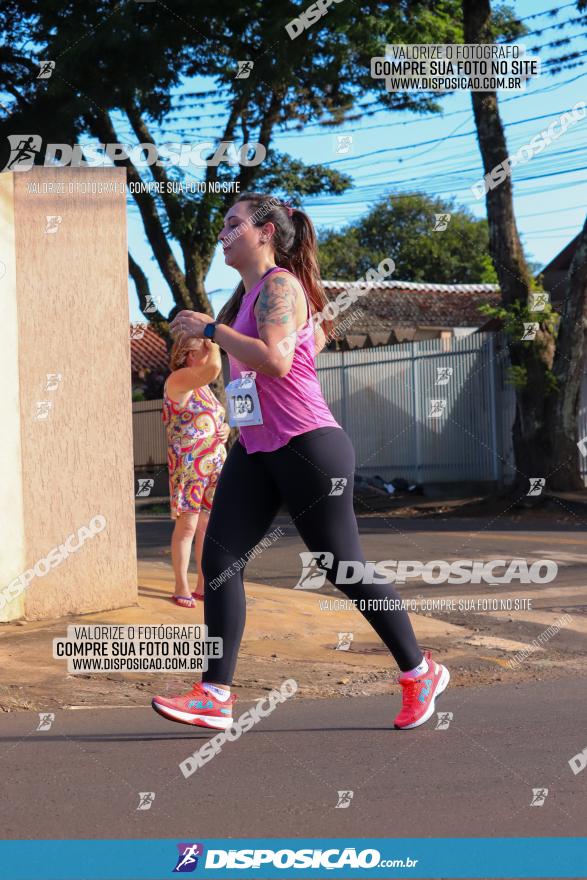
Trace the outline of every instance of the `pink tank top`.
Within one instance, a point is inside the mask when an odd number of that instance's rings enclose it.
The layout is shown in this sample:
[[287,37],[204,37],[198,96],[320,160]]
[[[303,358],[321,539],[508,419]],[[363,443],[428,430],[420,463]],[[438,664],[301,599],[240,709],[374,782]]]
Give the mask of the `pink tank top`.
[[[302,329],[298,331],[291,369],[285,377],[272,377],[257,371],[256,382],[263,424],[239,427],[239,440],[249,454],[260,451],[269,452],[284,446],[294,436],[322,427],[339,427],[323,397],[315,368],[314,323],[312,319],[307,295],[304,289],[308,311],[308,318]],[[255,301],[267,277],[275,271],[288,271],[276,267],[269,272],[249,291],[243,297],[238,313],[231,326],[244,335],[259,338],[254,310]],[[229,354],[230,379],[240,378],[241,372],[252,369]]]

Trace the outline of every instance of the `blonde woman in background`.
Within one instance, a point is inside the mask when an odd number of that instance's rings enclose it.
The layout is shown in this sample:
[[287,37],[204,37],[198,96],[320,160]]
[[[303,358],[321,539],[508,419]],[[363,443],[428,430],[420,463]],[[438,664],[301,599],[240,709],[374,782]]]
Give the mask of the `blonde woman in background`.
[[[203,600],[203,580],[201,566],[202,549],[216,484],[226,457],[225,445],[230,429],[224,420],[225,410],[209,387],[222,371],[219,346],[211,340],[181,337],[174,342],[170,356],[171,373],[165,382],[162,417],[166,427],[171,517],[175,522],[171,545],[172,562],[175,578],[175,594],[170,598],[181,607],[196,607],[196,599]],[[188,568],[195,536],[195,555],[198,573],[196,591],[192,594],[188,581]]]

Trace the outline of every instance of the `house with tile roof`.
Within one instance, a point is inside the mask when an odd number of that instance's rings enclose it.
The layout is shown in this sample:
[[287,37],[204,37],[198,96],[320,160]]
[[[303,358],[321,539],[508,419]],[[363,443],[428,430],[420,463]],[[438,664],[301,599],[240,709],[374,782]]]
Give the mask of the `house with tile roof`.
[[[335,332],[327,347],[331,350],[346,350],[430,339],[444,339],[466,335],[486,326],[489,322],[477,309],[483,303],[498,304],[500,300],[499,286],[492,284],[439,284],[390,280],[365,284],[364,291],[349,308],[338,315]],[[155,376],[166,377],[168,370],[168,355],[164,340],[147,324],[131,325],[131,355],[133,387],[143,387],[149,376],[152,383]],[[323,285],[329,300],[333,301],[343,291],[352,287],[352,283],[324,280]]]
[[[346,311],[339,314],[333,339],[327,348],[345,350],[431,339],[446,339],[472,333],[488,324],[488,319],[479,312],[478,307],[483,304],[499,305],[500,299],[499,286],[494,284],[436,284],[424,282],[407,282],[390,280],[364,284],[361,289],[365,291]],[[329,300],[334,300],[343,291],[353,286],[349,283],[325,280],[323,284]]]
[[[337,329],[327,347],[331,350],[351,350],[427,339],[459,337],[478,330],[491,331],[500,329],[501,322],[485,318],[477,308],[485,302],[495,306],[501,301],[499,286],[495,284],[443,284],[389,280],[365,284],[365,296],[359,296],[354,304],[339,315],[336,321]],[[131,350],[133,387],[142,385],[147,375],[167,373],[167,354],[164,341],[146,324],[136,325],[140,338],[133,339],[131,326]],[[539,273],[556,309],[564,295],[564,284],[579,238],[579,233]],[[352,282],[323,280],[324,288],[329,300],[335,300],[340,293],[352,286]]]
[[154,399],[161,397],[163,383],[169,372],[168,363],[169,358],[166,344],[163,338],[147,323],[130,324],[131,366],[131,379],[133,392],[143,392],[147,398]]

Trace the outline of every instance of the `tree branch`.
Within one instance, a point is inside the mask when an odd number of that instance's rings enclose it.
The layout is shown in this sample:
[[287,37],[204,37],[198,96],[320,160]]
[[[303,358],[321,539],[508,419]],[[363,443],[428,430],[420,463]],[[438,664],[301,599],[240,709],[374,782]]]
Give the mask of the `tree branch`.
[[[176,261],[165,234],[158,212],[155,200],[151,194],[140,189],[142,180],[130,157],[126,156],[115,161],[115,165],[127,168],[127,180],[137,186],[133,196],[140,212],[146,234],[162,273],[172,292],[175,302],[180,308],[191,309],[193,304],[183,271]],[[92,133],[103,143],[119,143],[114,127],[108,113],[102,111],[92,116],[86,115],[85,120]]]
[[[278,91],[272,91],[269,105],[261,122],[259,133],[259,142],[267,149],[271,139],[273,129],[278,120],[283,98],[283,94]],[[239,180],[241,191],[246,191],[249,187],[257,172],[257,168],[253,166],[245,166],[241,168]]]
[[[212,316],[211,306],[203,295],[205,278],[214,252],[216,237],[218,232],[221,213],[228,208],[234,197],[230,192],[219,195],[206,191],[199,203],[193,228],[199,231],[199,241],[193,236],[183,250],[186,268],[186,276],[190,289],[196,291],[199,296],[202,311]],[[240,94],[232,104],[221,140],[226,141],[233,139],[239,118],[246,105],[246,95]],[[218,179],[218,166],[207,165],[205,175],[206,186]],[[213,202],[220,203],[220,209],[216,213],[212,207]],[[207,234],[202,235],[203,229]]]
[[134,282],[139,302],[139,307],[149,322],[164,324],[167,320],[158,309],[154,312],[150,311],[149,313],[145,312],[148,302],[148,297],[150,297],[150,289],[148,279],[129,251],[128,255],[129,265],[129,273]]
[[[148,143],[157,148],[157,146],[147,127],[142,117],[137,104],[124,108],[139,143]],[[164,192],[159,194],[169,218],[171,222],[175,224],[182,219],[182,208],[179,198],[173,193]],[[164,185],[164,190],[169,180],[169,178],[164,168],[156,163],[149,166],[149,169],[155,181]]]

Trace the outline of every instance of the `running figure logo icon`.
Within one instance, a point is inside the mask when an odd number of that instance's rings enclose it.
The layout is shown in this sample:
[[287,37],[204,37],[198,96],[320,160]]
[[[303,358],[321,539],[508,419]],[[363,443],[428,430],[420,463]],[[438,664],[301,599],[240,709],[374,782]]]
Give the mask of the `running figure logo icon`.
[[336,135],[335,148],[335,153],[340,155],[344,155],[348,154],[352,152],[353,136],[351,135]]
[[46,220],[45,233],[52,234],[57,232],[62,221],[62,215],[46,215]]
[[11,151],[8,162],[3,170],[26,171],[31,169],[33,165],[35,157],[40,151],[42,144],[42,139],[40,135],[7,135]]
[[529,478],[530,486],[529,490],[527,493],[528,496],[536,496],[541,495],[543,489],[545,485],[545,478]]
[[326,574],[332,567],[334,558],[332,552],[325,552],[318,551],[314,552],[304,552],[300,553],[303,569],[299,580],[293,589],[302,589],[311,590],[318,589],[323,586],[326,579]]
[[536,293],[530,293],[530,311],[544,311],[546,307],[549,303],[549,296],[547,292],[540,292]]
[[138,479],[139,486],[135,497],[148,497],[150,494],[155,482],[153,478],[142,478]]
[[146,294],[146,301],[145,305],[143,309],[143,313],[155,313],[157,310],[157,308],[161,301],[161,295],[154,296],[150,294]]
[[173,871],[178,873],[191,872],[195,871],[198,863],[198,857],[202,856],[204,851],[203,843],[178,843],[177,846],[179,853],[177,863]]
[[434,385],[446,385],[448,384],[453,373],[453,367],[440,366],[442,367],[437,367],[437,379]]
[[330,479],[332,486],[329,495],[332,496],[337,496],[342,495],[343,491],[347,484],[348,480],[346,477],[335,477]]
[[338,801],[335,808],[347,808],[349,807],[354,794],[353,790],[347,790],[345,791],[338,791]]
[[44,731],[50,729],[55,718],[55,713],[39,713],[39,724],[36,731]]
[[435,213],[434,215],[435,219],[432,231],[444,231],[447,229],[451,219],[451,213]]
[[437,714],[438,720],[435,729],[438,730],[445,730],[449,728],[450,723],[453,719],[453,712],[438,712]]
[[44,390],[49,391],[53,391],[57,390],[62,379],[62,374],[58,373],[46,373],[46,384]]
[[429,407],[428,418],[439,418],[445,413],[447,402],[445,399],[429,399]]
[[523,322],[524,331],[521,340],[524,341],[530,341],[535,339],[539,326],[539,322]]
[[234,78],[237,79],[248,79],[251,73],[254,66],[254,62],[247,60],[240,60],[242,61],[237,61],[238,67],[237,73]]
[[336,647],[337,650],[350,650],[351,644],[353,640],[353,632],[338,632],[338,643]]
[[55,61],[49,60],[40,62],[40,69],[36,79],[49,79],[52,73],[55,68]]
[[53,405],[52,401],[36,401],[36,411],[35,420],[44,420],[48,418],[50,410],[51,410]]
[[155,796],[155,792],[139,792],[139,804],[136,809],[139,810],[149,810],[154,802]]
[[531,801],[530,806],[541,806],[543,805],[548,794],[548,788],[532,788],[533,796]]

